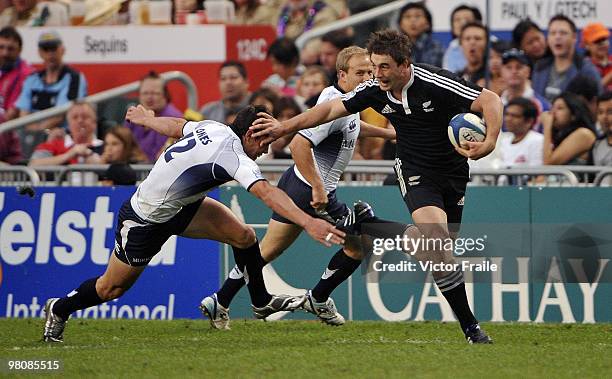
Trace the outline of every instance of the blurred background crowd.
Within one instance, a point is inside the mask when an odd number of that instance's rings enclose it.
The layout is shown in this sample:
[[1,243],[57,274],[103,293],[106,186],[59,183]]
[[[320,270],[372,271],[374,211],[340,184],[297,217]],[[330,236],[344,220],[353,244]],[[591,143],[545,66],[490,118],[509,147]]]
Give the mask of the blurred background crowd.
[[[120,120],[128,105],[140,103],[160,116],[185,117],[192,120],[209,119],[231,124],[238,110],[248,104],[263,105],[279,120],[289,119],[313,106],[322,90],[336,81],[336,57],[339,51],[354,44],[363,46],[370,32],[387,27],[396,28],[407,34],[413,42],[413,61],[442,67],[497,93],[505,104],[504,131],[493,154],[475,164],[481,167],[520,167],[569,164],[612,166],[612,69],[609,28],[601,23],[590,23],[579,30],[572,19],[561,14],[552,16],[546,25],[539,25],[527,18],[516,24],[508,40],[496,38],[483,21],[483,10],[467,4],[454,7],[450,18],[452,41],[438,41],[432,32],[435,21],[426,1],[409,3],[390,17],[382,17],[355,27],[335,30],[309,41],[299,50],[294,40],[305,32],[385,3],[379,0],[206,0],[66,0],[48,1],[26,0],[0,0],[0,123],[73,101],[67,114],[0,134],[0,164],[57,165],[76,163],[152,163],[172,141],[151,130]],[[278,38],[267,48],[267,59],[273,73],[259,85],[253,83],[245,65],[238,61],[226,61],[219,66],[216,77],[220,98],[204,104],[197,111],[181,109],[173,102],[167,87],[157,71],[143,72],[138,93],[103,108],[80,100],[88,96],[87,76],[62,60],[68,47],[57,32],[47,30],[40,33],[36,41],[24,41],[16,28],[45,26],[155,24],[200,24],[217,19],[243,25],[271,25]],[[361,138],[354,159],[394,159],[394,143],[374,138]],[[34,67],[20,57],[23,44],[37,44],[42,64]],[[264,159],[290,158],[286,139],[275,142]],[[361,114],[363,121],[381,127],[390,127],[384,117],[370,109]]]

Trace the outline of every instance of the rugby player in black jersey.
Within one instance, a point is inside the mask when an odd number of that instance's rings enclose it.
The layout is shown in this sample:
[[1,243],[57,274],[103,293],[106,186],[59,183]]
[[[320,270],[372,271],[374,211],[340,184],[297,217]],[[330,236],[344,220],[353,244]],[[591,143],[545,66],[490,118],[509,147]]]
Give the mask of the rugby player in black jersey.
[[[397,132],[396,171],[402,196],[418,229],[397,223],[394,228],[386,223],[377,228],[373,223],[361,227],[362,232],[377,237],[393,238],[397,235],[407,235],[411,238],[445,239],[457,236],[463,210],[465,190],[469,177],[467,158],[479,159],[493,151],[502,123],[502,102],[495,93],[468,82],[445,70],[429,65],[411,62],[411,43],[408,37],[397,31],[389,29],[373,33],[367,46],[373,66],[375,78],[362,83],[353,91],[331,101],[319,104],[310,110],[282,123],[269,119],[259,119],[254,123],[255,137],[264,137],[262,143],[267,143],[284,135],[327,122],[371,107],[388,119]],[[435,282],[451,306],[469,343],[491,343],[492,341],[480,327],[468,304],[462,270],[452,271],[441,270],[432,272]],[[455,149],[448,140],[447,129],[451,117],[462,112],[481,112],[487,126],[486,139],[482,142],[469,142]],[[418,251],[415,258],[435,263],[455,263],[451,250],[434,251]]]

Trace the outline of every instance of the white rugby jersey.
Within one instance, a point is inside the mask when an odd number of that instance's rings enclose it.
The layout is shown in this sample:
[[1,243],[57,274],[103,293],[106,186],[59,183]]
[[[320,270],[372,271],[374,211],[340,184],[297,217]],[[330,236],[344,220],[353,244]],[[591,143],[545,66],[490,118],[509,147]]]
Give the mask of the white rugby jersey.
[[[336,189],[339,180],[351,159],[353,155],[354,150],[360,131],[360,118],[359,113],[355,113],[312,128],[302,130],[297,133],[309,140],[313,146],[314,159],[326,191],[330,192]],[[317,104],[332,100],[341,96],[343,92],[340,88],[335,85],[324,89],[317,100]],[[295,165],[294,170],[297,176],[308,185],[310,185]]]
[[256,182],[264,179],[256,163],[245,154],[240,138],[226,125],[213,121],[207,120],[200,122],[187,122],[183,127],[183,138],[172,145],[159,157],[149,175],[138,187],[131,199],[131,205],[138,216],[149,222],[159,223],[167,221],[179,212],[182,207],[204,198],[207,192],[216,187],[232,180],[237,180],[247,191]]

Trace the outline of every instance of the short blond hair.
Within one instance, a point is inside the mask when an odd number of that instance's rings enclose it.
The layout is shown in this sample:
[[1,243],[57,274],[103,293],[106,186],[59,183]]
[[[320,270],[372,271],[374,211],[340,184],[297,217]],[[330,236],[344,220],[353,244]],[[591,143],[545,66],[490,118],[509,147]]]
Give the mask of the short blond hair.
[[338,53],[336,63],[336,71],[343,71],[347,72],[349,68],[349,60],[354,56],[359,55],[363,55],[368,56],[369,54],[367,50],[358,46],[350,46],[345,48]]

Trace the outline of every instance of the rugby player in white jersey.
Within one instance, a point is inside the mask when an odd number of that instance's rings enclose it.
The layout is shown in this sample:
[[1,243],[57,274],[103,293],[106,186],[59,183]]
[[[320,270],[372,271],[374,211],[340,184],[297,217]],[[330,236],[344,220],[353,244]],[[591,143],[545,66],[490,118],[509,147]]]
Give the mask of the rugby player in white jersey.
[[[334,223],[349,214],[347,206],[336,198],[336,188],[341,176],[352,157],[358,136],[368,136],[395,139],[395,130],[375,127],[360,121],[359,113],[354,113],[324,125],[300,131],[292,140],[290,147],[295,164],[284,173],[278,184],[301,209],[315,217],[322,217]],[[318,284],[305,295],[304,309],[318,316],[323,322],[333,325],[342,325],[346,320],[337,310],[333,301],[329,296],[331,292],[352,274],[360,265],[362,258],[359,238],[352,238],[351,243],[346,245],[333,256]],[[353,90],[361,83],[372,78],[372,65],[367,50],[356,46],[351,46],[343,50],[338,54],[336,66],[338,74],[338,84],[325,88],[319,97],[317,103],[327,102]],[[200,307],[204,314],[210,318],[212,326],[219,329],[229,329],[229,305],[236,294],[244,284],[243,274],[237,265],[232,270],[220,290],[202,300]],[[269,223],[267,231],[261,242],[261,252],[264,262],[270,262],[279,256],[297,239],[303,228],[275,211]],[[364,218],[373,216],[371,209],[366,203],[358,202],[355,206],[355,218]]]
[[46,316],[43,339],[50,342],[62,342],[65,324],[73,312],[118,298],[133,285],[149,262],[160,250],[169,237],[173,235],[214,240],[232,245],[236,262],[247,275],[253,310],[256,318],[264,318],[278,311],[293,311],[301,305],[304,298],[270,294],[266,290],[261,271],[264,264],[254,230],[242,222],[223,204],[206,196],[207,192],[224,183],[235,180],[279,214],[304,228],[311,237],[327,246],[343,243],[344,234],[325,221],[311,217],[298,208],[285,193],[267,182],[253,160],[268,150],[268,146],[253,138],[249,128],[257,117],[270,117],[262,107],[248,107],[239,112],[233,124],[229,126],[213,121],[189,122],[179,118],[158,117],[141,106],[128,109],[126,119],[169,136],[182,137],[160,156],[146,179],[140,184],[132,197],[123,204],[118,217],[115,246],[104,275],[87,280],[65,297],[48,299],[45,306]]

